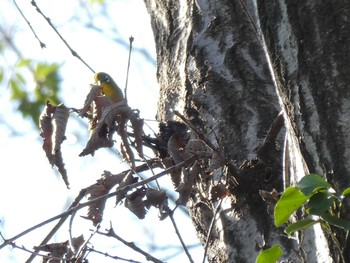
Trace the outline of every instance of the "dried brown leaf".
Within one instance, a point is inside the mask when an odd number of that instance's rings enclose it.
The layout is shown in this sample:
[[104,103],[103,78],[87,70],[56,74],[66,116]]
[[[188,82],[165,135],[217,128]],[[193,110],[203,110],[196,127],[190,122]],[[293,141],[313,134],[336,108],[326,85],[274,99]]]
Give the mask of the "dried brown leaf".
[[53,130],[53,154],[55,154],[55,152],[60,150],[62,142],[65,140],[65,133],[68,120],[69,116],[69,109],[63,104],[61,104],[57,106],[52,118]]
[[167,145],[168,151],[169,153],[172,157],[175,163],[176,164],[177,164],[185,160],[185,158],[184,154],[185,154],[184,150],[186,145],[188,141],[188,135],[189,134],[180,132],[178,133],[174,133],[169,139]]
[[136,168],[134,154],[129,143],[128,139],[128,135],[126,130],[124,126],[119,126],[118,133],[122,141],[121,146],[121,150],[123,157],[124,160],[130,163],[131,163],[131,167],[134,172]]
[[53,166],[54,164],[54,160],[52,140],[53,129],[52,120],[52,116],[56,108],[57,107],[53,106],[48,102],[47,102],[43,111],[40,116],[39,121],[39,126],[41,131],[40,135],[43,139],[44,141],[43,145],[43,149],[45,152],[50,164]]
[[[105,207],[106,199],[101,199],[95,202],[94,202],[90,205],[88,210],[88,214],[85,218],[90,220],[92,221],[94,226],[98,225],[102,220],[103,216],[103,212]],[[89,195],[88,200],[91,200],[104,195],[108,193],[108,189],[106,189],[104,185],[99,184],[95,184],[90,186],[85,190],[87,190],[86,195]]]
[[125,203],[125,207],[126,207],[140,219],[143,219],[145,216],[147,212],[146,208],[144,204],[143,200],[142,200],[145,194],[143,190],[144,189],[139,189],[134,192],[126,197]]
[[190,197],[190,195],[192,191],[192,184],[187,182],[181,182],[179,186],[176,189],[176,190],[179,194],[179,198],[176,200],[176,204],[179,205],[186,205]]
[[[96,122],[100,121],[101,117],[102,117],[102,113],[104,108],[111,105],[111,103],[107,96],[99,96],[97,97],[96,97],[92,105],[93,110],[93,118]],[[93,126],[92,128],[94,128]]]
[[50,164],[53,166],[54,164],[54,157],[52,153],[52,141],[53,127],[51,121],[52,120],[50,116],[49,116],[46,115],[41,118],[40,119],[40,127],[42,132],[40,133],[41,137],[43,137],[43,149],[45,152]]
[[102,109],[102,113],[101,118],[98,122],[97,125],[93,125],[93,130],[85,148],[79,156],[84,156],[89,154],[93,155],[95,151],[100,148],[107,147],[112,147],[114,143],[112,139],[114,131],[115,123],[117,121],[120,119],[122,120],[126,120],[124,126],[127,121],[125,115],[128,115],[128,111],[131,109],[125,104],[125,100],[121,101],[121,102],[106,106]]
[[97,180],[97,183],[105,186],[105,188],[109,190],[113,188],[115,185],[120,184],[123,180],[125,176],[125,173],[122,173],[114,175],[112,173],[108,171],[104,171],[100,179]]
[[[133,172],[132,171],[128,173],[127,173],[124,178],[123,180],[119,185],[116,190],[120,190],[129,185],[137,182],[138,180],[138,178],[136,178],[133,176]],[[118,204],[121,200],[125,198],[127,191],[127,190],[123,191],[120,191],[116,196],[116,204]]]
[[207,168],[206,172],[210,173],[214,171],[216,169],[224,166],[225,164],[225,160],[224,156],[223,156],[221,151],[217,150],[213,152],[212,157],[210,161],[209,167]]
[[112,139],[107,138],[108,131],[104,132],[104,128],[105,130],[107,126],[97,125],[97,127],[93,130],[85,148],[79,155],[80,156],[85,156],[89,154],[93,156],[95,151],[101,148],[107,147],[108,148],[112,147],[114,143]]
[[[172,172],[171,170],[170,175],[174,188],[177,188],[179,185],[181,181],[181,172],[182,168],[180,167],[176,168],[178,169],[172,169]],[[162,159],[162,162],[165,167],[165,168],[169,168],[173,166],[174,164],[173,160],[171,157],[167,157]]]
[[69,188],[69,184],[67,172],[65,168],[65,165],[63,161],[62,154],[60,150],[59,150],[55,153],[54,158],[54,163],[56,166],[59,172],[67,187],[68,188]]
[[[77,237],[73,237],[72,240],[71,247],[69,247],[69,249],[66,255],[66,259],[73,259],[74,255],[74,251],[78,251],[83,244],[84,244],[85,240],[83,235],[81,235]],[[75,259],[75,261],[73,261],[77,263],[82,261],[77,261],[81,259],[79,258],[80,259]]]
[[[36,247],[34,247],[35,250],[46,251],[44,252],[49,252],[48,256],[51,257],[63,258],[66,253],[68,252],[68,248],[69,242],[67,241],[59,243],[54,243],[43,245]],[[50,259],[46,262],[55,263],[59,263],[62,261],[59,259]]]
[[156,190],[151,188],[147,188],[145,191],[146,200],[144,202],[145,206],[147,207],[151,206],[158,207],[166,201],[167,199],[166,193],[163,191]]
[[90,90],[86,97],[83,108],[81,110],[79,114],[80,116],[84,117],[86,113],[91,106],[93,102],[96,98],[97,97],[101,94],[102,87],[98,85],[94,85],[90,84]]
[[179,185],[176,189],[176,190],[179,194],[179,198],[176,200],[176,204],[179,205],[186,205],[189,199],[192,192],[192,188],[194,183],[194,180],[197,178],[200,171],[199,165],[198,164],[196,160],[192,165],[188,172],[187,170],[189,169],[182,168],[183,178],[182,182]]
[[130,116],[130,122],[131,122],[134,133],[135,139],[135,147],[138,154],[142,159],[143,157],[143,137],[144,133],[143,128],[144,123],[143,119],[140,119],[139,116],[138,112],[135,112],[134,110]]

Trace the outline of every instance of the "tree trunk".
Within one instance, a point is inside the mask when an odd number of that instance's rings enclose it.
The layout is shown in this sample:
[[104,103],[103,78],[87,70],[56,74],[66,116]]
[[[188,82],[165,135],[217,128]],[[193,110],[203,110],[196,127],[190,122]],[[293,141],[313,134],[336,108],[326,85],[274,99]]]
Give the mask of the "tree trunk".
[[[162,122],[177,119],[172,110],[180,111],[221,150],[227,161],[226,169],[218,169],[210,179],[199,181],[200,186],[193,190],[191,199],[187,204],[195,227],[202,244],[207,247],[207,257],[210,262],[253,262],[260,251],[277,243],[282,247],[285,259],[295,262],[340,262],[339,249],[335,249],[334,242],[318,225],[289,239],[282,228],[275,228],[269,208],[270,204],[259,195],[264,191],[269,192],[275,189],[279,191],[297,181],[308,172],[323,174],[339,191],[350,185],[350,162],[346,161],[350,154],[350,92],[349,88],[350,68],[350,3],[346,1],[280,0],[224,0],[220,1],[198,0],[175,1],[145,0],[150,15],[156,43],[160,94],[157,117]],[[207,189],[224,182],[231,195],[219,201],[209,197]],[[341,249],[349,251],[344,233],[338,231],[337,236]],[[344,252],[345,261],[350,262],[350,252]],[[209,230],[213,216],[215,220],[214,229]],[[277,117],[281,111],[283,118]]]

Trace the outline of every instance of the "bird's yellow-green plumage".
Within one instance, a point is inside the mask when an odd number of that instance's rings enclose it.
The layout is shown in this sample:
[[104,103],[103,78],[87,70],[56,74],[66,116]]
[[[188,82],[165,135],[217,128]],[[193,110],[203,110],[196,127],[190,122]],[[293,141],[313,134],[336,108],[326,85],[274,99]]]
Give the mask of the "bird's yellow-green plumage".
[[98,85],[100,85],[102,88],[103,93],[108,97],[114,102],[119,102],[123,100],[124,98],[122,90],[119,87],[115,82],[110,76],[109,74],[102,72],[99,72],[95,73],[94,78]]

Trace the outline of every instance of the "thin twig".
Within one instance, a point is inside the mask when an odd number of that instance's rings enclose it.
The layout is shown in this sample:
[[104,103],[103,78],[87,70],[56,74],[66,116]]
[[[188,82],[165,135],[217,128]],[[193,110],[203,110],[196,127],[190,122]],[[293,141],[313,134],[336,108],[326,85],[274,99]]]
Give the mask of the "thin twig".
[[70,51],[73,56],[77,58],[87,67],[94,73],[96,72],[78,55],[78,53],[74,50],[73,50],[67,42],[52,23],[49,17],[45,16],[45,15],[40,9],[36,3],[35,0],[32,0],[31,3],[36,9],[39,14],[41,14],[48,23],[50,26],[56,33],[63,42],[67,47]]
[[26,18],[22,11],[19,7],[15,0],[13,0],[13,2],[15,5],[17,9],[21,15],[28,25],[35,37],[39,42],[41,48],[46,48],[46,44],[41,41],[34,30],[30,23]]
[[92,232],[94,233],[91,233],[90,237],[82,244],[77,252],[78,253],[75,253],[76,256],[74,257],[78,259],[83,257],[85,248],[87,247],[87,245],[95,234],[97,233],[100,227],[99,223],[96,227],[95,231]]
[[204,249],[204,254],[202,263],[205,263],[207,252],[209,244],[210,239],[211,237],[212,231],[214,227],[216,219],[216,216],[221,209],[221,206],[223,199],[220,199],[219,203],[216,208],[210,225],[209,228],[208,232]]
[[174,114],[178,116],[186,125],[196,133],[199,139],[200,139],[207,144],[207,146],[211,148],[213,151],[217,150],[217,146],[216,148],[211,141],[201,132],[190,122],[178,111],[177,110],[173,110]]
[[[134,188],[144,185],[161,177],[181,167],[186,166],[194,161],[198,156],[193,156],[188,159],[173,166],[153,176],[139,182],[133,183],[135,184],[128,185],[123,188],[111,193],[106,194],[90,200],[86,202],[77,204],[76,206],[70,208],[66,211],[59,214],[40,223],[29,228],[13,237],[9,239],[5,239],[2,245],[0,245],[0,249],[1,249],[10,244],[15,240],[31,232],[36,229],[41,227],[58,219],[61,219],[57,226],[63,219],[63,221],[70,215],[74,212],[79,210],[94,203],[117,195],[121,193],[124,193]],[[26,261],[29,262],[31,261]]]
[[186,245],[183,240],[179,231],[177,225],[173,216],[173,211],[171,211],[168,207],[167,212],[171,220],[176,233],[185,252],[188,258],[191,263],[195,263],[194,262],[192,258],[191,255],[188,250]]
[[130,64],[132,48],[132,44],[134,40],[134,38],[135,37],[131,36],[129,38],[129,52],[128,63],[127,68],[126,81],[124,92],[125,99],[127,102],[127,90],[129,74]]
[[92,248],[87,248],[87,251],[96,253],[104,256],[107,257],[117,260],[118,260],[134,263],[141,263],[143,262],[132,260],[133,259],[128,259],[122,258],[118,256],[113,256],[107,253],[108,252],[103,252],[96,250]]
[[36,255],[34,256],[39,256],[44,258],[49,259],[61,261],[63,261],[66,259],[54,256],[51,256],[46,254],[42,254],[38,252],[36,251],[38,250],[31,251],[33,250],[28,249],[23,246],[19,246],[17,245],[13,242],[12,241],[11,246],[14,248],[16,248],[29,253],[32,254]]
[[74,213],[73,211],[70,217],[69,224],[69,228],[68,230],[69,234],[69,238],[70,246],[74,254],[76,253],[75,249],[73,245],[73,240],[72,229],[73,221],[75,217],[76,213],[76,210]]
[[154,257],[137,246],[136,246],[134,242],[128,242],[116,234],[114,230],[111,224],[111,226],[107,233],[97,232],[98,233],[105,236],[112,237],[123,243],[125,245],[137,252],[141,254],[146,257],[147,260],[152,261],[158,263],[163,263],[162,261]]

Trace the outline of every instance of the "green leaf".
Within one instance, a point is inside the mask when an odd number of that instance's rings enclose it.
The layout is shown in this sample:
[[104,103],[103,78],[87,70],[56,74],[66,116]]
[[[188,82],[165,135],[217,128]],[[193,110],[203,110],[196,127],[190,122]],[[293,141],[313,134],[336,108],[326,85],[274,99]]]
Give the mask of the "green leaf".
[[285,232],[289,235],[291,235],[293,232],[303,230],[309,227],[318,222],[319,221],[317,221],[310,219],[303,219],[299,221],[290,225],[285,229]]
[[310,214],[317,215],[323,215],[332,205],[336,198],[332,195],[328,195],[330,194],[326,191],[322,191],[324,192],[319,192],[313,195],[310,199],[308,203],[306,212]]
[[342,193],[343,197],[344,196],[350,195],[350,187],[349,187],[345,189]]
[[19,67],[29,67],[30,63],[31,65],[31,60],[29,59],[21,59],[17,64],[16,66]]
[[283,255],[283,251],[281,250],[280,246],[276,244],[272,247],[261,252],[258,256],[255,262],[258,263],[274,263]]
[[309,198],[309,196],[306,196],[300,191],[294,187],[288,187],[284,192],[281,197],[278,201],[275,207],[274,212],[274,219],[276,227],[280,227],[283,223],[287,222],[292,213],[293,213],[305,203]]
[[320,175],[314,174],[311,174],[304,176],[297,184],[296,186],[303,194],[307,196],[312,194],[319,190],[329,188],[331,188],[331,185],[323,179]]
[[321,216],[322,219],[330,224],[341,228],[346,230],[350,230],[350,221],[334,216],[327,214],[325,214]]

